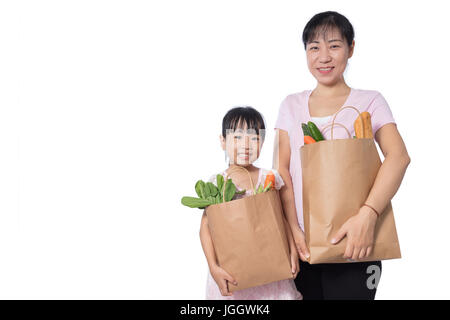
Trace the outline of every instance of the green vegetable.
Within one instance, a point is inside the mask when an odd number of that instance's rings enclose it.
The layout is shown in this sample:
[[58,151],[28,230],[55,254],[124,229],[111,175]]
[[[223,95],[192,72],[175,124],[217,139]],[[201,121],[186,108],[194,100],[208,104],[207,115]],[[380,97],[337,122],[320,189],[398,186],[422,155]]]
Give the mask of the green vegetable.
[[316,142],[324,140],[324,139],[320,131],[317,127],[313,122],[309,121],[308,123],[308,127],[310,131],[312,137]]
[[222,201],[221,195],[222,194],[218,193],[215,198],[215,204],[221,203]]
[[225,200],[222,202],[226,202],[231,201],[236,192],[236,188],[234,184],[231,179],[227,179],[227,180],[225,183],[225,196],[223,200]]
[[268,185],[267,184],[266,188],[263,188],[265,189],[261,192],[265,192],[270,189],[272,182],[271,180]]
[[[198,180],[195,185],[195,190],[199,198],[191,197],[182,197],[181,202],[184,205],[192,208],[196,208],[203,209],[209,205],[218,204],[225,202],[231,201],[235,194],[243,194],[247,191],[245,190],[238,191],[231,179],[227,179],[225,183],[223,175],[217,174],[217,186],[210,182],[205,183],[204,181]],[[225,191],[225,197],[223,197],[222,191]]]
[[209,187],[208,187],[207,183],[204,183],[204,198],[209,198],[207,197],[211,196]]
[[217,174],[217,175],[216,179],[217,183],[218,192],[222,195],[224,183],[224,178],[221,174]]
[[195,186],[195,190],[199,198],[205,199],[206,198],[205,191],[205,184],[202,180],[198,180]]
[[262,184],[259,185],[259,186],[255,188],[255,194],[258,194],[264,192],[264,189]]
[[186,206],[193,208],[198,208],[202,209],[206,207],[207,206],[212,204],[211,201],[207,200],[208,199],[203,199],[191,197],[184,197],[181,199],[181,203]]
[[308,124],[303,123],[301,124],[304,136],[310,136],[312,137],[311,133],[307,125]]
[[214,197],[216,196],[218,192],[218,188],[212,183],[211,182],[207,182],[206,185],[206,189],[208,189],[210,196]]

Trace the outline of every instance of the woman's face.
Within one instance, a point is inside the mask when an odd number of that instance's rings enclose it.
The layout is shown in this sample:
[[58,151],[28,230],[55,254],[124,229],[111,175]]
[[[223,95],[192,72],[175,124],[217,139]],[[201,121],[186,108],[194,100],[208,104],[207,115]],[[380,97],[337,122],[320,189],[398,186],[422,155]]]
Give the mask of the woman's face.
[[254,129],[247,129],[245,124],[244,127],[236,129],[234,132],[230,132],[226,134],[226,138],[225,140],[221,134],[220,136],[222,149],[226,151],[227,155],[230,160],[230,164],[236,164],[246,166],[251,164],[259,158],[260,152],[262,146],[262,142],[260,137]]
[[342,36],[338,29],[333,28],[324,33],[320,32],[317,33],[317,37],[307,44],[306,48],[306,52],[308,67],[311,73],[319,83],[329,86],[335,84],[343,78],[343,74],[347,65],[348,59],[353,55],[354,41],[352,43],[351,47],[349,47],[346,41]]

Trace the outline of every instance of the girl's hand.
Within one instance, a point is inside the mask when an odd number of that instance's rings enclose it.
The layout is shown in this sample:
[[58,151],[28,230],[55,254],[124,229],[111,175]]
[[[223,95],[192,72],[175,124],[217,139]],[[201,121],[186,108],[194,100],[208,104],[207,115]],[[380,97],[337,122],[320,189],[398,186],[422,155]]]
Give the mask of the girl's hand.
[[230,296],[234,295],[228,290],[228,285],[227,281],[231,282],[235,285],[237,285],[237,283],[231,275],[227,273],[224,269],[217,265],[213,265],[210,269],[211,274],[219,288],[222,295],[223,296]]
[[335,244],[341,241],[344,236],[348,238],[345,252],[344,253],[344,258],[350,258],[354,260],[361,259],[369,256],[373,248],[374,236],[374,232],[377,219],[377,215],[369,208],[364,206],[359,209],[358,214],[348,219],[340,229],[330,243]]
[[291,245],[290,252],[291,265],[293,277],[294,280],[296,278],[300,270],[299,263],[299,258],[296,247]]
[[306,262],[310,256],[309,251],[307,247],[304,234],[300,227],[298,225],[291,229],[298,254],[300,257],[302,261]]

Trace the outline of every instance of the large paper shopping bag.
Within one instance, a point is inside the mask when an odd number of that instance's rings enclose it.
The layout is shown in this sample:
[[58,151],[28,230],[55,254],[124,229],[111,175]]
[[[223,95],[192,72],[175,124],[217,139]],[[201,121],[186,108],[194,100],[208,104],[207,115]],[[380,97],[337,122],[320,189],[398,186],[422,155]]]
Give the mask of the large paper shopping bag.
[[[359,110],[353,107],[343,107],[335,114],[331,127],[331,140],[324,140],[314,143],[305,145],[300,148],[303,182],[303,211],[306,242],[310,251],[310,263],[344,263],[350,261],[343,258],[347,241],[346,237],[335,245],[331,244],[331,240],[343,224],[352,216],[358,213],[359,209],[365,202],[373,185],[379,169],[382,164],[373,138],[352,139],[349,130],[349,139],[333,139],[333,130],[335,118],[339,112],[346,108],[354,108],[359,114]],[[392,205],[390,202],[380,215],[377,221],[374,238],[374,246],[370,256],[357,261],[371,261],[401,258],[400,248],[395,225]]]
[[232,275],[237,282],[237,286],[230,283],[228,285],[231,292],[276,281],[293,278],[291,270],[289,248],[283,220],[283,214],[278,190],[273,188],[269,191],[252,195],[247,197],[205,207],[208,223],[215,251],[219,265]]

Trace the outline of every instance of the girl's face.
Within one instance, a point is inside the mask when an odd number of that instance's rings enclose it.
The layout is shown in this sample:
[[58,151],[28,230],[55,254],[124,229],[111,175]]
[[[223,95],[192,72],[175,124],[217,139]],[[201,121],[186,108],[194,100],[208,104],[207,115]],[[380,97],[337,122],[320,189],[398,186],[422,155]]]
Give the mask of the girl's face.
[[220,137],[222,149],[226,152],[228,157],[230,160],[230,164],[234,164],[246,166],[251,164],[259,158],[261,147],[262,149],[262,143],[261,138],[254,129],[247,129],[246,123],[243,128],[239,128],[234,131],[227,132],[225,140],[221,134]]
[[319,83],[324,85],[331,86],[343,79],[343,74],[347,65],[348,59],[353,55],[354,40],[350,48],[344,38],[343,38],[338,29],[334,28],[329,30],[323,35],[319,31],[317,37],[307,44],[306,49],[307,62],[309,70]]

